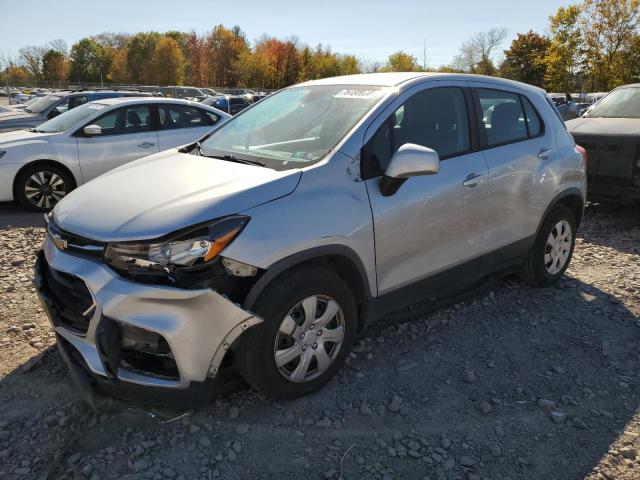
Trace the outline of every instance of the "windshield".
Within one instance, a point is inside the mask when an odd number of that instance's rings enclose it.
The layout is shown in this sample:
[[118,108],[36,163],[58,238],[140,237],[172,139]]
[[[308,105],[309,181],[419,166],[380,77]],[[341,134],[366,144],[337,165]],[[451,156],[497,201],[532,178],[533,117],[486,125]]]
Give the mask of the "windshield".
[[585,116],[592,118],[596,117],[613,118],[640,118],[640,88],[632,87],[616,89],[595,104]]
[[64,131],[76,125],[94,114],[98,111],[106,107],[106,105],[98,103],[92,102],[77,107],[71,110],[69,110],[38,126],[35,130],[36,132],[51,133],[56,133]]
[[48,95],[44,97],[40,97],[27,108],[25,110],[30,113],[40,113],[42,112],[61,99],[61,96]]
[[278,169],[297,168],[319,160],[324,157],[379,100],[385,92],[381,87],[333,85],[315,85],[288,88],[265,99],[235,118],[215,132],[202,143],[202,152],[208,156],[228,156],[264,162],[270,167]]

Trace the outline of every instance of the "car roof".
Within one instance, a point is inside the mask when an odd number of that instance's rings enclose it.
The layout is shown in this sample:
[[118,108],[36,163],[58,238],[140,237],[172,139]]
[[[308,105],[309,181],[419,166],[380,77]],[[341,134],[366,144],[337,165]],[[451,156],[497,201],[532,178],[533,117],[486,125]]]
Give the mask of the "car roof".
[[101,99],[98,99],[93,102],[105,105],[121,105],[131,103],[171,103],[189,105],[209,107],[208,106],[198,102],[194,102],[181,99],[147,96],[142,96],[138,97],[132,96],[126,97],[117,97]]
[[382,72],[380,73],[371,73],[339,76],[305,82],[299,85],[367,85],[385,87],[405,87],[428,80],[443,80],[460,81],[479,80],[501,85],[514,87],[539,93],[545,92],[544,90],[531,85],[511,80],[495,77],[471,74],[453,73],[425,72]]

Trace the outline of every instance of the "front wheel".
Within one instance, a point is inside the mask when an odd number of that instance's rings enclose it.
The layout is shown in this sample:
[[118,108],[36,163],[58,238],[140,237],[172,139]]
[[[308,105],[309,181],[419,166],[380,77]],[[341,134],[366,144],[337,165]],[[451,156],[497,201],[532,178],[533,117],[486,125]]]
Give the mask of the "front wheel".
[[569,265],[575,244],[576,226],[575,216],[570,209],[563,205],[556,205],[548,214],[540,228],[533,247],[529,253],[522,267],[521,276],[529,285],[542,287],[549,286],[557,282],[565,272]]
[[50,210],[65,196],[71,191],[74,185],[69,175],[62,169],[54,165],[46,164],[41,164],[28,167],[21,171],[16,179],[15,186],[15,192],[16,200],[24,207],[32,211],[45,212]]
[[355,301],[349,287],[336,273],[320,268],[314,267],[295,270],[278,279],[260,297],[254,310],[264,322],[249,330],[244,336],[236,353],[239,369],[246,381],[262,393],[276,399],[294,398],[308,394],[319,389],[334,376],[348,354],[355,336],[357,317]]

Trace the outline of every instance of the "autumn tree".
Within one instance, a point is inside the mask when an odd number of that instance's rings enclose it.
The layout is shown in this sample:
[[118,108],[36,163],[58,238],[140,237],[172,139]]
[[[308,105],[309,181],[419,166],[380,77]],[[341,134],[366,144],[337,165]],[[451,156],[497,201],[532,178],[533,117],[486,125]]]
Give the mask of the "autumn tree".
[[42,71],[44,80],[60,85],[60,83],[67,80],[69,73],[69,64],[66,55],[57,50],[50,49],[43,55],[42,64]]
[[131,83],[131,78],[127,67],[128,49],[127,45],[116,49],[115,50],[111,59],[111,65],[107,77],[110,82],[125,84]]
[[583,40],[584,50],[585,72],[588,79],[588,87],[592,90],[609,90],[621,84],[629,67],[626,56],[629,52],[629,46],[637,35],[640,22],[640,0],[585,0],[582,7],[579,24]]
[[417,62],[417,60],[415,56],[408,54],[402,51],[398,51],[389,55],[386,66],[382,68],[382,71],[401,72],[420,71],[421,69]]
[[42,60],[46,50],[42,47],[34,46],[28,46],[20,49],[19,54],[20,62],[23,67],[33,79],[38,80],[42,77]]
[[175,39],[163,35],[156,44],[152,59],[153,71],[155,78],[155,84],[160,85],[181,85],[184,78],[184,58],[181,47]]
[[579,21],[582,9],[579,5],[570,5],[566,7],[560,7],[556,13],[550,17],[550,24],[549,29],[551,36],[546,58],[545,88],[550,91],[563,92],[574,91],[577,86],[576,77],[582,68],[582,54],[583,50],[582,37]]
[[204,86],[206,82],[206,75],[208,67],[208,59],[206,53],[206,44],[205,39],[198,35],[196,32],[192,31],[188,35],[186,40],[187,50],[188,51],[185,78],[186,83],[190,85]]
[[547,65],[545,61],[550,43],[549,39],[532,31],[522,34],[518,34],[511,44],[509,49],[504,51],[505,59],[500,68],[500,72],[501,76],[534,85],[542,87],[544,83]]
[[218,25],[211,31],[206,40],[206,50],[208,59],[207,72],[207,81],[209,85],[222,87],[235,86],[237,82],[237,71],[234,67],[242,54],[249,50],[249,45],[244,34],[240,28],[236,26],[231,29],[226,28],[222,25]]

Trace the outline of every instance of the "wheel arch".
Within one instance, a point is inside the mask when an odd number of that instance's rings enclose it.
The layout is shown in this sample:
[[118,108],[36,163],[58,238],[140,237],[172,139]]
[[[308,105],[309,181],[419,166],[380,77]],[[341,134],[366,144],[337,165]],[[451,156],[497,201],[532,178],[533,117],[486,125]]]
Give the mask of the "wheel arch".
[[53,166],[62,170],[68,175],[72,182],[70,190],[75,189],[78,185],[78,181],[73,173],[67,166],[62,163],[58,161],[46,159],[41,159],[37,160],[34,160],[22,166],[18,171],[15,176],[13,180],[12,191],[14,199],[17,199],[16,193],[17,181],[21,174],[28,168],[39,165],[48,165]]
[[346,282],[353,294],[358,310],[358,332],[362,329],[365,323],[369,301],[372,296],[369,286],[368,278],[363,264],[355,251],[345,245],[325,245],[294,254],[279,261],[267,268],[265,272],[251,288],[243,303],[243,308],[250,311],[266,287],[291,270],[311,266],[320,266],[336,273]]
[[576,229],[580,224],[583,216],[585,205],[584,197],[581,191],[577,188],[570,188],[561,192],[554,197],[547,207],[538,224],[536,235],[539,231],[545,219],[556,205],[564,205],[572,211],[575,217],[576,223]]

